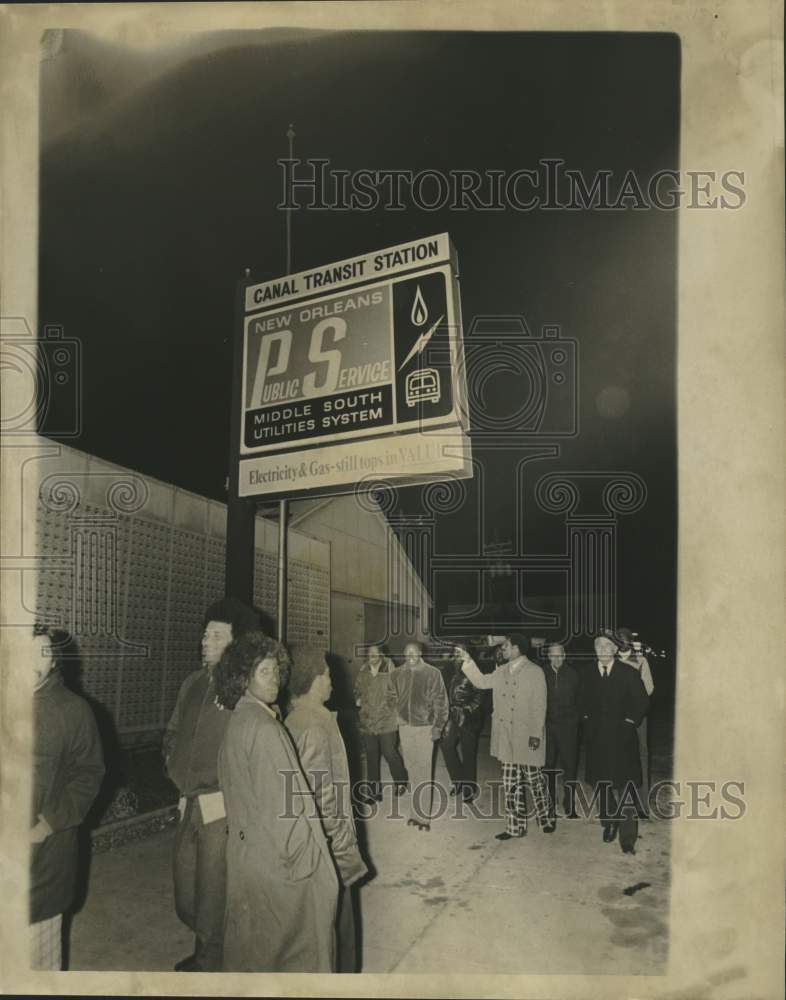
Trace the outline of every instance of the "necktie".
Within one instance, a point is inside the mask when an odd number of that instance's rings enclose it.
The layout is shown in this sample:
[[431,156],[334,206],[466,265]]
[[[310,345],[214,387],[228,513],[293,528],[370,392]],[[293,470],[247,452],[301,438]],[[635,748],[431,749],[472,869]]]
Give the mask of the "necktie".
[[608,678],[608,667],[604,665],[603,668],[603,678],[604,680]]

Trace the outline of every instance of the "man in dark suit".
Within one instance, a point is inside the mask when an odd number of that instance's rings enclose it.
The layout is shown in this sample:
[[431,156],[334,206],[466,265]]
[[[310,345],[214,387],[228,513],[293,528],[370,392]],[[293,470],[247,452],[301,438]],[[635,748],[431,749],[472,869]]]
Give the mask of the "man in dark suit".
[[546,747],[545,771],[549,784],[552,811],[556,809],[558,769],[562,771],[564,795],[563,805],[567,818],[575,818],[574,794],[577,768],[577,745],[579,718],[580,678],[573,665],[567,662],[564,646],[553,642],[547,649],[548,662],[543,666],[547,687]]
[[609,634],[603,633],[596,638],[594,645],[597,663],[588,665],[584,673],[582,689],[582,710],[586,749],[586,779],[598,794],[604,843],[613,841],[619,828],[621,849],[625,853],[633,853],[638,831],[636,815],[636,789],[642,779],[636,728],[647,710],[648,698],[639,673],[617,656],[618,646]]

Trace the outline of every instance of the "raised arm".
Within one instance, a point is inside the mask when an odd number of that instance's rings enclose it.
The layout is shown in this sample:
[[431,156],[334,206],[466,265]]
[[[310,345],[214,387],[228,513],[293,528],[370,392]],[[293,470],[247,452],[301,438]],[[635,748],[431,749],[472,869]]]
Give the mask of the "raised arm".
[[652,695],[655,687],[650,667],[646,657],[642,656],[640,658],[641,665],[640,670],[641,678],[648,696]]
[[495,671],[489,674],[483,674],[472,659],[467,659],[462,662],[461,669],[470,681],[476,688],[483,689],[489,689],[493,688],[494,682]]
[[641,674],[634,671],[628,676],[626,698],[626,720],[638,726],[648,709],[649,701]]

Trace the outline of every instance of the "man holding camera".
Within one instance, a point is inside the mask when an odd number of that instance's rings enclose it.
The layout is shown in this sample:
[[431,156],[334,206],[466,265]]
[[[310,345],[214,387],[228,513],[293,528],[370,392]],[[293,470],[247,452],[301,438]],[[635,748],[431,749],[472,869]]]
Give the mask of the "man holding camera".
[[[634,634],[629,628],[619,627],[613,637],[618,646],[618,658],[636,669],[640,676],[648,698],[648,706],[655,687],[648,660],[634,642]],[[638,809],[640,819],[649,819],[648,802],[650,789],[648,729],[647,712],[637,727],[638,744],[642,775],[642,780],[639,790],[640,801]]]
[[491,753],[502,763],[505,798],[506,830],[496,835],[496,839],[503,840],[525,837],[527,830],[525,787],[529,787],[534,803],[538,823],[544,833],[553,833],[557,822],[551,814],[548,788],[542,768],[545,762],[545,726],[547,703],[547,689],[543,670],[524,655],[529,643],[523,634],[515,632],[497,638],[505,661],[490,674],[483,674],[469,657],[462,662],[462,670],[477,688],[492,690],[494,713],[492,718]]

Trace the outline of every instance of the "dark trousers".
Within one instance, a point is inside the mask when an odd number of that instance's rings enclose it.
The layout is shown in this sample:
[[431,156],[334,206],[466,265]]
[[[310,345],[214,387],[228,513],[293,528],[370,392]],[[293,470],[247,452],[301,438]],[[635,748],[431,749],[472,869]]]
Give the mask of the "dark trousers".
[[458,789],[467,783],[475,784],[476,780],[476,770],[478,735],[475,731],[458,726],[452,719],[448,725],[440,743],[444,760],[452,782]]
[[617,794],[608,782],[601,782],[598,787],[599,795],[599,812],[602,826],[606,827],[612,823],[618,823],[619,840],[622,848],[632,848],[635,844],[638,834],[638,822],[635,805],[625,805],[621,812]]
[[397,744],[398,736],[397,730],[378,734],[363,734],[366,756],[366,774],[373,794],[379,794],[380,788],[380,755],[385,758],[393,780],[396,784],[406,784],[408,780],[407,772]]
[[226,852],[227,830],[226,820],[217,820],[207,825],[203,823],[197,798],[187,799],[185,811],[176,831],[173,866],[176,914],[195,934],[195,962],[199,971],[217,971],[222,969],[223,949],[223,931],[226,889]]
[[356,888],[340,886],[336,924],[337,944],[337,973],[359,973],[358,960],[359,955],[358,940],[359,921],[355,915],[359,907],[359,900]]
[[646,715],[637,728],[638,743],[642,773],[642,782],[639,791],[642,807],[646,813],[648,809],[648,801],[650,790],[650,769],[648,735],[648,721]]
[[546,748],[545,771],[547,775],[552,809],[556,809],[557,793],[557,771],[562,770],[565,793],[565,810],[571,812],[573,802],[572,795],[577,774],[578,720],[571,722],[547,723],[546,732]]

